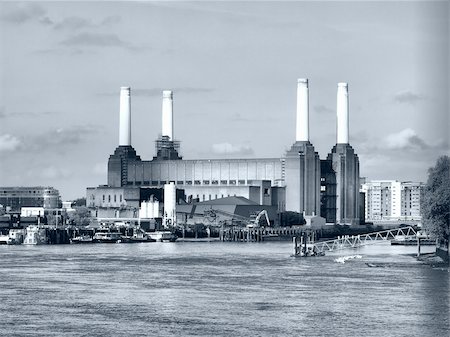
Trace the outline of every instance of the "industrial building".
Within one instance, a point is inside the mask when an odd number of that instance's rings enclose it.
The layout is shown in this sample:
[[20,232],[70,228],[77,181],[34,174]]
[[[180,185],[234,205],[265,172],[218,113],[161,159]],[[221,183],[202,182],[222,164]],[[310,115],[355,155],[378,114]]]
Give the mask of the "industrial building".
[[401,182],[394,180],[374,180],[363,184],[361,189],[365,194],[365,216],[367,221],[421,221],[420,202],[423,192],[424,184],[420,182]]
[[52,187],[34,186],[36,187],[0,187],[0,204],[7,210],[11,212],[20,212],[22,207],[42,207],[46,209],[53,209],[60,208],[62,204],[59,191]]
[[233,196],[246,198],[254,204],[274,208],[277,212],[292,211],[307,215],[324,217],[327,222],[351,224],[358,224],[363,217],[360,213],[359,180],[359,160],[349,142],[349,123],[348,84],[338,83],[337,100],[337,142],[326,159],[321,161],[309,138],[309,88],[307,79],[299,79],[297,85],[297,118],[295,142],[283,156],[278,158],[250,159],[222,159],[186,160],[179,154],[180,142],[174,139],[173,122],[173,91],[163,91],[162,104],[162,134],[156,141],[156,155],[150,160],[142,160],[131,145],[131,96],[129,87],[122,87],[120,91],[120,116],[119,145],[108,159],[108,174],[106,186],[88,188],[86,198],[88,207],[92,209],[98,217],[132,217],[137,215],[142,203],[159,193],[159,201],[164,202],[164,195],[160,191],[168,184],[173,184],[176,191],[176,203],[204,202]]

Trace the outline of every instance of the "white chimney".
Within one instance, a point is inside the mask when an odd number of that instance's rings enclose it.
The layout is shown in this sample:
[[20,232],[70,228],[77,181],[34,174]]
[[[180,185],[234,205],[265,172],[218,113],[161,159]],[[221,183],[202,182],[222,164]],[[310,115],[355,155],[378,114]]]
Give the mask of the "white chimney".
[[164,90],[166,91],[163,91],[162,114],[162,136],[167,136],[171,140],[173,140],[173,95],[172,91]]
[[296,132],[296,141],[309,141],[309,108],[308,85],[308,79],[298,79],[297,92],[297,109]]
[[349,113],[348,90],[348,83],[338,83],[337,100],[337,144],[349,144]]
[[173,226],[175,225],[176,217],[176,187],[173,181],[168,184],[164,184],[164,216],[163,218],[165,227],[166,226]]
[[131,146],[131,106],[130,91],[130,87],[121,87],[120,96],[120,118],[119,125],[120,123],[119,130],[119,146]]

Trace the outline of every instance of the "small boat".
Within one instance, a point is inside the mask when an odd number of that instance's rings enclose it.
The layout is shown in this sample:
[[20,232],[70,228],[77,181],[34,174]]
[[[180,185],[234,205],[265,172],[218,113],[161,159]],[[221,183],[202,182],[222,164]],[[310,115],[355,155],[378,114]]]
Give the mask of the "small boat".
[[9,244],[7,245],[13,244],[13,239],[7,235],[0,235],[0,245],[4,245]]
[[163,242],[174,242],[177,240],[177,236],[173,233],[169,231],[156,231],[154,232],[148,232],[147,235],[152,239],[156,241]]
[[97,243],[112,243],[121,242],[122,236],[120,232],[111,228],[100,228],[94,235],[92,239],[92,242]]
[[70,243],[73,244],[78,244],[93,243],[93,238],[88,235],[78,235],[80,236],[76,236],[70,239]]
[[122,236],[122,240],[121,242],[126,243],[130,243],[149,242],[153,242],[157,241],[153,239],[148,236],[147,234],[139,232],[135,232],[133,235],[129,236]]

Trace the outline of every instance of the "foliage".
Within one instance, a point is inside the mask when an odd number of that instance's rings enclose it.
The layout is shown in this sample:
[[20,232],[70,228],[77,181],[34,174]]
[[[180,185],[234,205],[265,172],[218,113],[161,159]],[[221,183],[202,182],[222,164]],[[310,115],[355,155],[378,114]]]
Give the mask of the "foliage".
[[79,206],[86,206],[86,198],[82,197],[82,198],[75,199],[72,203],[72,207]]
[[68,219],[70,224],[77,226],[85,226],[89,225],[91,219],[91,215],[89,209],[85,206],[75,206],[73,207],[75,211],[68,213]]
[[303,214],[298,212],[286,211],[287,212],[283,212],[280,214],[280,218],[281,226],[304,225],[306,222],[303,217]]
[[423,226],[427,233],[439,239],[448,241],[450,236],[450,156],[441,156],[437,161],[435,167],[430,168],[428,172],[429,176],[424,191],[421,203]]

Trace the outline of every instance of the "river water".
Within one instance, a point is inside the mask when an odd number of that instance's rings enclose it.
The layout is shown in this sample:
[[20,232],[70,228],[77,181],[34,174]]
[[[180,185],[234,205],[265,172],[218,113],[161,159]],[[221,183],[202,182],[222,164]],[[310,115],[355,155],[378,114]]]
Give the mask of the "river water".
[[[293,258],[291,242],[243,243],[200,242],[165,243],[25,246],[0,246],[0,335],[11,336],[319,336],[449,336],[449,269],[434,267],[419,262],[410,255],[416,252],[415,247],[392,247],[385,244],[338,252],[315,258]],[[343,263],[336,262],[341,256],[360,255]]]

